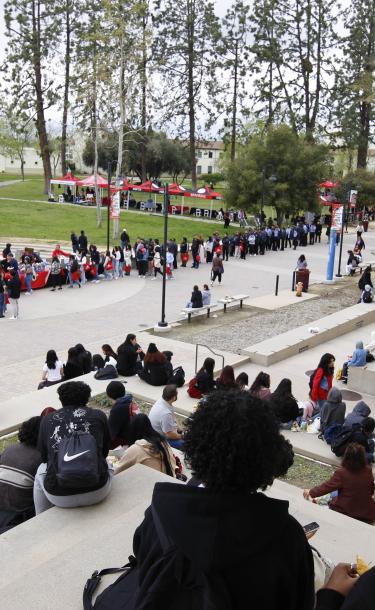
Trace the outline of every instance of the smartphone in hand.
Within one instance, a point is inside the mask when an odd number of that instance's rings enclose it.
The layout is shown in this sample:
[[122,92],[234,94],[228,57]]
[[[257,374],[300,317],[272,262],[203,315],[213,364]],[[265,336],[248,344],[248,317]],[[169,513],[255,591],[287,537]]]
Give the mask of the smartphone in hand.
[[305,534],[316,532],[319,528],[320,527],[318,523],[316,522],[312,522],[303,526],[303,527]]

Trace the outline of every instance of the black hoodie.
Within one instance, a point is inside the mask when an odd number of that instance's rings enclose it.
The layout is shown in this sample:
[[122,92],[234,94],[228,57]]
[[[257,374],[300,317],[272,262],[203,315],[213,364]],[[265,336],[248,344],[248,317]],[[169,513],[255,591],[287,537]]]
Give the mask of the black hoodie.
[[301,525],[288,513],[288,502],[268,498],[263,494],[216,493],[207,489],[168,483],[159,483],[155,485],[151,507],[146,511],[144,520],[134,534],[134,552],[138,562],[139,576],[136,610],[243,610],[251,608],[269,610],[311,610],[314,606],[314,572],[312,554]]

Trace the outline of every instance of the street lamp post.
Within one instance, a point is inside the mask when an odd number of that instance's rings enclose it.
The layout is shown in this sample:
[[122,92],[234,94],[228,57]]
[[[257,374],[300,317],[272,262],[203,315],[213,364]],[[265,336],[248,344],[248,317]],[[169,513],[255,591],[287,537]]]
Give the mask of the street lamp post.
[[168,226],[168,213],[169,199],[168,184],[166,183],[164,187],[164,208],[163,212],[164,222],[164,229],[163,252],[163,267],[162,290],[162,298],[161,319],[158,323],[158,328],[166,328],[169,326],[165,319],[165,308],[166,286],[166,258],[167,248]]

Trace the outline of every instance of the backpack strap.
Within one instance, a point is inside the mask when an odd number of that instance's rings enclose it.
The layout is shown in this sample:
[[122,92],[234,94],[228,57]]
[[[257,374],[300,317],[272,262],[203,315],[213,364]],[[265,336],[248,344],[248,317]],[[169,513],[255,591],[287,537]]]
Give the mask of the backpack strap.
[[121,572],[129,571],[136,565],[136,561],[134,556],[130,556],[128,563],[121,567],[115,568],[106,568],[100,571],[95,571],[92,575],[90,579],[88,579],[85,585],[83,595],[83,610],[94,610],[94,606],[92,604],[92,598],[95,592],[101,581],[102,576],[113,574]]

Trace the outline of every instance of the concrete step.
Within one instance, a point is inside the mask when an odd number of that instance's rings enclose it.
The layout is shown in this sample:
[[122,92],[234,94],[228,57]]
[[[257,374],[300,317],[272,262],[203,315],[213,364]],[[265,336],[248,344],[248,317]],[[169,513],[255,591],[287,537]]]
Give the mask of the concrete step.
[[[159,481],[171,481],[170,478],[142,465],[138,465],[114,477],[112,492],[104,502],[95,506],[68,510],[53,508],[0,536],[0,585],[1,607],[8,610],[61,610],[81,608],[83,587],[94,570],[124,565],[132,551],[132,542],[135,529],[142,521],[144,512],[150,503],[154,484]],[[303,500],[302,490],[277,480],[266,493],[273,497],[288,501],[290,513],[302,524],[316,521],[321,525],[312,543],[321,553],[337,562],[341,561],[352,562],[358,553],[368,561],[372,561],[375,542],[375,528]],[[104,577],[98,593],[115,580],[119,575]]]

